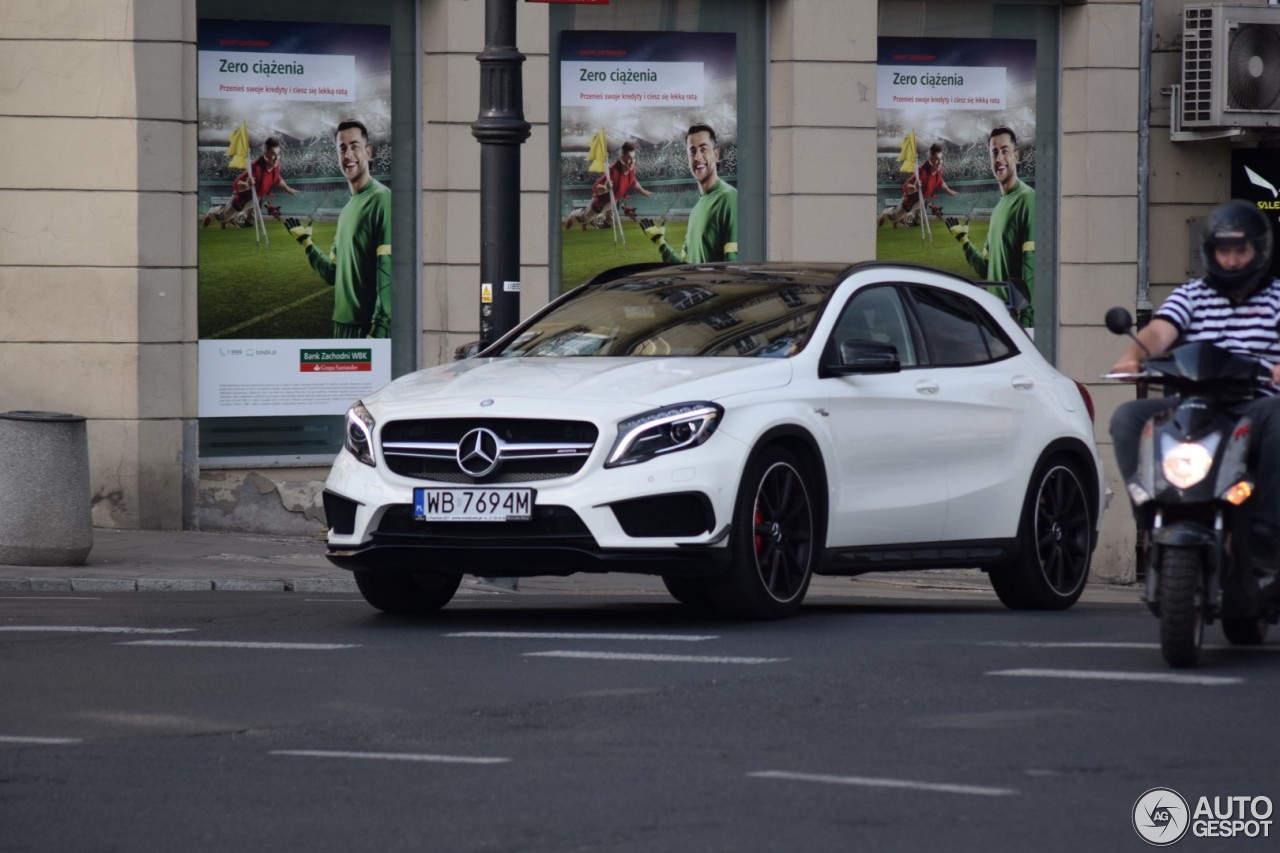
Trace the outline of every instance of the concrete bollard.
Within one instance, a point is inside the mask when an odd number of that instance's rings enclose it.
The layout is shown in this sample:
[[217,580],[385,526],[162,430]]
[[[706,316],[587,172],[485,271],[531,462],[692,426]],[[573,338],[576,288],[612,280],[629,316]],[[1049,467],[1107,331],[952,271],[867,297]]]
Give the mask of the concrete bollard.
[[0,414],[0,564],[40,566],[83,565],[92,547],[92,523],[86,418],[66,413],[35,411],[12,411]]

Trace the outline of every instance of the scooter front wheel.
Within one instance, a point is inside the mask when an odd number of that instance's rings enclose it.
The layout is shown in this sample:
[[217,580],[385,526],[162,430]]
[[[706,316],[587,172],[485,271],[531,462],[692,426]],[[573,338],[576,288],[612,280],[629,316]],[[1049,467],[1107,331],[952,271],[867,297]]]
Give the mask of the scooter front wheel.
[[1203,637],[1204,623],[1203,612],[1202,553],[1198,548],[1164,547],[1161,552],[1158,594],[1161,646],[1162,655],[1169,665],[1176,668],[1193,667],[1198,661]]

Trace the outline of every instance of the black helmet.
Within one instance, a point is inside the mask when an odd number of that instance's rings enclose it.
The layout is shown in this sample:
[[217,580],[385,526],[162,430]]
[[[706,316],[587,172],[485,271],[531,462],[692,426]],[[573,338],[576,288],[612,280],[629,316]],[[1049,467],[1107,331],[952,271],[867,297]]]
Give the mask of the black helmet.
[[[1203,260],[1206,268],[1205,281],[1223,296],[1246,299],[1259,289],[1269,274],[1273,239],[1270,224],[1266,217],[1251,201],[1232,200],[1214,209],[1207,222],[1202,245]],[[1220,245],[1238,244],[1250,242],[1255,250],[1255,258],[1243,268],[1229,271],[1222,268],[1216,259],[1214,249]]]

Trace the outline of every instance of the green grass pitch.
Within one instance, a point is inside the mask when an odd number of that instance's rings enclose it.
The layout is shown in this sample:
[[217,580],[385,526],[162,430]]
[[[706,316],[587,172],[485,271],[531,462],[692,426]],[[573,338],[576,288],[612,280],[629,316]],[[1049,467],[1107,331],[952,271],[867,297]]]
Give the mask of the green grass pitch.
[[[615,246],[612,230],[589,228],[585,231],[576,223],[572,229],[562,229],[562,270],[561,293],[589,280],[602,271],[622,265],[647,262],[661,262],[662,258],[657,247],[653,244],[636,222],[623,218],[623,231],[626,242],[625,246],[620,242]],[[676,251],[683,244],[687,222],[666,224],[665,239]]]
[[[632,263],[661,261],[658,251],[635,223],[624,220],[625,246],[614,244],[612,233],[607,229],[589,229],[584,231],[577,225],[562,232],[562,292],[585,282],[600,272],[613,267]],[[919,226],[894,228],[887,224],[878,230],[876,235],[877,259],[896,260],[927,265],[952,272],[973,279],[976,275],[965,259],[962,249],[943,223],[932,219],[932,240],[922,238]],[[678,247],[683,243],[687,223],[667,223],[665,236],[669,246]],[[972,222],[969,239],[979,247],[986,240],[987,222]]]
[[[310,266],[302,249],[278,221],[267,219],[269,244],[256,245],[252,228],[200,228],[198,324],[199,338],[264,339],[328,338],[332,334],[333,288],[323,282]],[[621,265],[662,260],[657,249],[634,221],[622,220],[627,244],[615,243],[610,229],[582,229],[577,225],[562,232],[562,291],[578,286],[603,271]],[[876,231],[877,257],[929,265],[969,277],[975,276],[954,238],[941,223],[934,222],[932,242],[921,240],[919,228],[885,226]],[[312,240],[320,247],[331,246],[336,222],[315,223]],[[666,240],[673,248],[682,245],[687,223],[675,222],[666,225]],[[979,246],[985,239],[987,222],[972,222],[970,239]]]
[[[201,339],[274,339],[329,338],[332,334],[333,289],[312,269],[303,250],[278,220],[266,219],[269,244],[256,244],[253,228],[218,228],[216,223],[199,231],[198,246],[199,294],[198,301],[198,334]],[[337,222],[318,222],[313,227],[313,242],[324,250],[331,246]]]
[[[952,272],[967,278],[975,278],[976,274],[965,258],[962,248],[944,224],[935,219],[930,222],[932,233],[932,242],[926,237],[922,241],[920,225],[912,227],[900,226],[895,229],[889,223],[878,229],[876,238],[877,258],[881,260],[896,260],[927,265]],[[970,241],[979,247],[985,242],[988,222],[970,222]]]

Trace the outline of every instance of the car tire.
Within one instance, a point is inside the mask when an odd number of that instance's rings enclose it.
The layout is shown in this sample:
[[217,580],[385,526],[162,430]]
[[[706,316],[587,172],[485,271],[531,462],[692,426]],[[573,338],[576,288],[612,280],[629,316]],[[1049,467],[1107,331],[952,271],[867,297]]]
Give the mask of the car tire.
[[1260,645],[1265,641],[1269,628],[1269,622],[1265,617],[1251,618],[1222,618],[1222,631],[1227,640],[1234,645],[1249,646]]
[[665,575],[661,577],[668,591],[675,600],[693,610],[700,611],[710,611],[713,607],[712,594],[708,581],[704,579]]
[[991,569],[988,576],[999,599],[1010,609],[1031,610],[1062,610],[1071,607],[1080,597],[1088,578],[1095,534],[1090,500],[1077,464],[1062,455],[1043,461],[1033,475],[1024,504],[1019,527],[1019,555],[1012,564]]
[[780,447],[768,447],[754,457],[745,470],[735,504],[730,542],[731,564],[728,572],[708,583],[716,611],[728,617],[751,619],[780,619],[794,614],[800,607],[810,582],[815,561],[816,511],[812,490],[804,466],[792,452]]
[[379,610],[390,614],[405,615],[418,615],[433,612],[445,606],[453,597],[461,582],[462,575],[399,571],[357,571],[354,576],[359,590],[368,603]]

